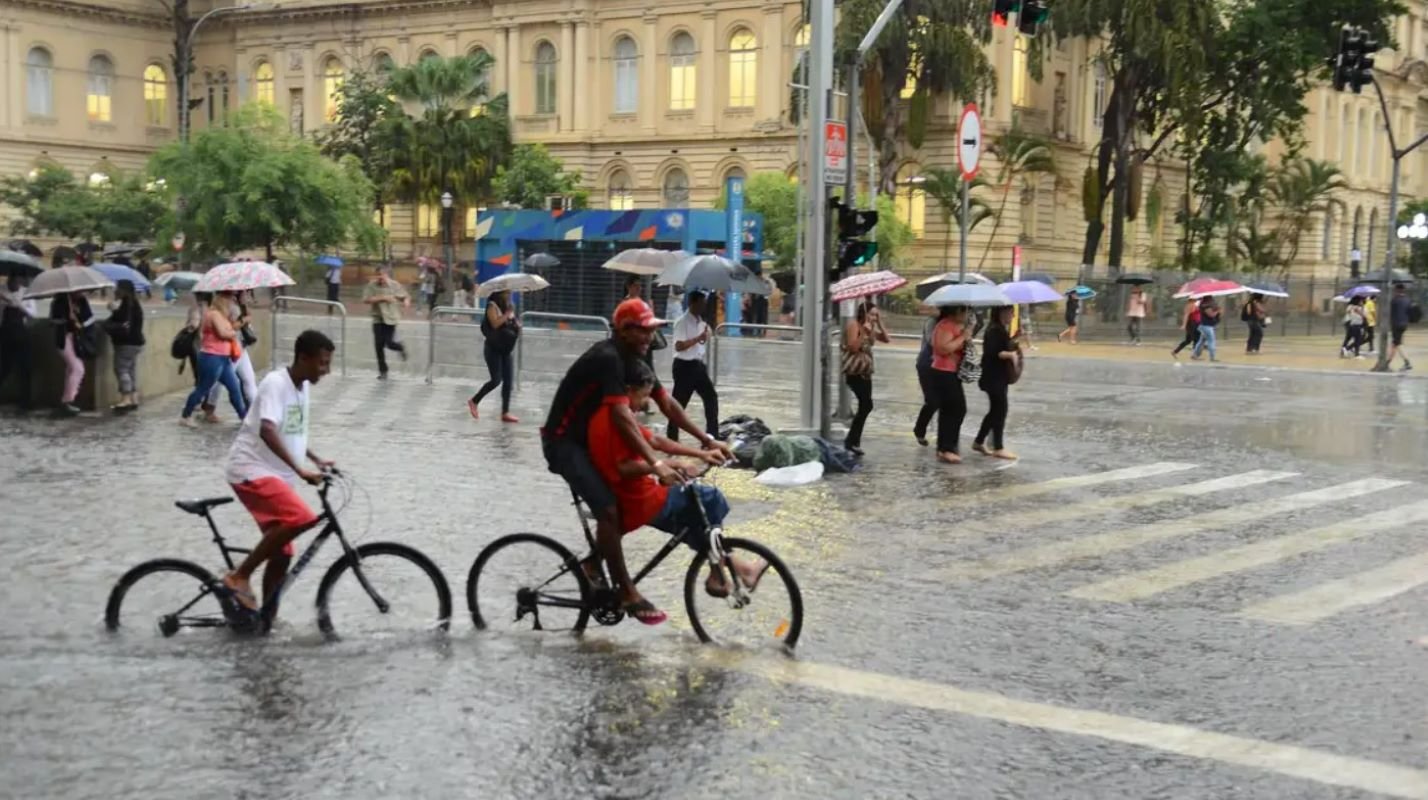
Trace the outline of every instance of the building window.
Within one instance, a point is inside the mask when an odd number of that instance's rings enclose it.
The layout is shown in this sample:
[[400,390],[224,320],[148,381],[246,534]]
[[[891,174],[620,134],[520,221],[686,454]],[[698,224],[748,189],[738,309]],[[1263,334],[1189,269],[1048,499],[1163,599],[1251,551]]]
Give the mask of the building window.
[[39,46],[29,50],[26,63],[27,71],[27,110],[30,115],[45,117],[53,116],[53,58],[49,51]]
[[340,92],[344,79],[344,73],[341,61],[336,56],[327,58],[324,64],[323,78],[324,118],[329,123],[337,120],[340,98]]
[[1102,126],[1104,114],[1108,100],[1107,93],[1107,83],[1105,66],[1101,61],[1097,60],[1094,67],[1093,94],[1091,111],[1092,115],[1092,127],[1099,130]]
[[535,65],[536,91],[536,104],[535,113],[540,114],[556,114],[557,94],[556,74],[558,65],[556,48],[551,44],[543,41],[537,46]]
[[898,218],[908,225],[917,238],[924,236],[925,228],[926,196],[919,167],[915,164],[909,163],[899,169],[896,178],[897,193],[895,200],[895,208]]
[[167,76],[163,68],[156,64],[149,64],[143,72],[143,81],[146,123],[150,126],[161,127],[166,126],[167,94]]
[[464,234],[466,239],[473,239],[477,238],[479,214],[487,209],[484,206],[480,207],[471,207],[466,209],[465,218]]
[[417,207],[417,236],[422,237],[436,237],[440,228],[440,207],[426,204],[422,204]]
[[805,23],[799,27],[795,34],[793,44],[794,50],[793,54],[794,58],[793,63],[799,75],[799,83],[807,84],[806,73],[807,65],[804,59],[808,51],[811,32],[810,25]]
[[689,185],[687,176],[683,170],[678,168],[672,168],[665,174],[662,186],[662,197],[664,206],[670,208],[683,208],[689,205]]
[[751,31],[741,28],[732,34],[729,41],[729,106],[734,107],[753,107],[756,101],[757,87],[757,39]]
[[634,40],[627,36],[622,36],[616,42],[614,48],[614,112],[622,114],[636,113],[638,98],[638,52]]
[[1011,79],[1012,102],[1015,107],[1029,107],[1029,74],[1027,44],[1026,39],[1020,36],[1015,36],[1014,40]]
[[230,87],[228,75],[225,71],[220,71],[217,76],[220,93],[219,104],[221,120],[226,124],[228,120],[230,105]]
[[89,61],[87,101],[87,116],[90,121],[107,123],[112,121],[112,89],[114,77],[114,69],[112,61],[104,55],[95,55]]
[[204,81],[206,89],[206,113],[208,125],[212,127],[215,121],[217,112],[216,104],[217,88],[214,77],[211,73],[204,73]]
[[384,52],[375,55],[372,60],[372,68],[374,73],[384,79],[394,71],[395,67],[395,63],[391,55]]
[[694,109],[696,96],[696,52],[694,39],[689,33],[681,32],[672,39],[670,51],[670,109],[678,111]]
[[256,66],[254,73],[255,101],[261,104],[271,107],[275,105],[275,87],[274,70],[270,63],[263,61]]
[[473,104],[470,110],[470,116],[475,117],[480,116],[485,113],[486,101],[491,97],[491,67],[494,62],[489,55],[483,48],[478,47],[471,50],[468,56],[478,66],[477,77],[477,85]]
[[622,171],[617,171],[611,175],[608,186],[607,205],[609,210],[626,211],[634,209],[634,203],[633,194],[628,175]]

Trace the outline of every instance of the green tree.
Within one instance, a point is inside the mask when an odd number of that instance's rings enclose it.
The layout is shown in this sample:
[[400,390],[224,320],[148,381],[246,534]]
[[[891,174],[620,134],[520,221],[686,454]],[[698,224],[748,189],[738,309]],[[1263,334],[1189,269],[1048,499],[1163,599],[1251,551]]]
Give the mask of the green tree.
[[215,258],[258,247],[264,248],[270,261],[276,249],[318,252],[349,244],[366,253],[378,251],[384,231],[370,221],[374,189],[354,156],[336,162],[321,155],[315,143],[289,134],[286,122],[273,110],[256,104],[238,111],[231,126],[197,131],[187,148],[176,142],[158,151],[149,162],[150,175],[162,181],[176,211],[166,222],[159,240],[161,247],[179,230],[187,236],[186,250],[197,258]]
[[586,208],[588,201],[588,192],[580,188],[582,178],[579,171],[566,171],[561,160],[551,155],[544,144],[516,145],[511,156],[509,166],[499,165],[492,181],[492,191],[494,199],[528,209],[542,209],[546,207],[547,198],[554,195],[571,197],[574,209]]
[[[896,271],[903,270],[910,266],[911,259],[908,253],[917,240],[917,236],[910,226],[897,215],[895,200],[891,195],[879,195],[876,199],[876,209],[880,218],[874,232],[878,246],[878,268]],[[862,197],[862,204],[866,205],[866,197]]]
[[0,181],[0,203],[16,211],[9,228],[13,234],[34,236],[47,235],[78,241],[100,243],[124,241],[141,242],[152,240],[166,211],[162,195],[149,190],[138,175],[114,174],[107,183],[95,186],[79,182],[72,173],[56,165],[44,165],[32,177],[13,177]]
[[1018,179],[1035,178],[1041,175],[1058,176],[1058,171],[1053,146],[1049,140],[1039,135],[1025,132],[1014,126],[995,137],[988,149],[998,162],[995,184],[1001,187],[1001,198],[993,220],[993,227],[977,269],[982,269],[992,248],[1008,203],[1013,185]]
[[[797,233],[798,229],[799,185],[780,172],[765,171],[752,174],[746,179],[744,188],[745,210],[761,214],[763,221],[764,250],[775,254],[775,267],[781,269],[792,268],[795,262],[798,246]],[[720,210],[727,208],[727,194],[722,190],[713,207]]]
[[[944,250],[943,265],[950,269],[950,248],[954,229],[960,234],[962,223],[962,194],[964,181],[960,172],[954,169],[928,168],[923,173],[922,189],[928,197],[936,201],[947,233],[944,239]],[[969,191],[967,228],[969,232],[987,219],[997,219],[998,213],[975,190],[988,187],[986,182],[979,176],[974,178],[968,186]]]
[[1307,158],[1297,158],[1281,165],[1271,176],[1267,192],[1268,198],[1275,208],[1277,222],[1273,234],[1281,276],[1286,275],[1297,258],[1301,242],[1315,220],[1335,210],[1341,213],[1347,208],[1344,201],[1336,195],[1349,187],[1338,167],[1328,162]]

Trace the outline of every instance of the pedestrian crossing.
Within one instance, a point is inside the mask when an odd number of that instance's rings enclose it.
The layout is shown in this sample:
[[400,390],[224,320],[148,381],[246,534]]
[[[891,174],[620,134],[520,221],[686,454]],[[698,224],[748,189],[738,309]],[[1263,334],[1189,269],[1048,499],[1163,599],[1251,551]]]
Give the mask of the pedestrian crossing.
[[[1282,594],[1266,588],[1264,596],[1233,600],[1246,604],[1228,612],[1238,619],[1258,623],[1304,626],[1371,608],[1428,585],[1428,551],[1408,555],[1346,575],[1342,547],[1360,541],[1428,543],[1421,533],[1428,518],[1428,501],[1410,490],[1411,481],[1371,476],[1312,488],[1298,485],[1315,479],[1295,472],[1259,470],[1210,477],[1180,485],[1136,490],[1136,483],[1152,477],[1202,475],[1208,470],[1193,464],[1160,462],[1139,467],[1071,476],[999,489],[977,495],[979,499],[1068,494],[1067,502],[956,522],[950,535],[962,544],[978,539],[1013,547],[937,566],[927,574],[933,581],[965,583],[1022,575],[1053,585],[1068,599],[1103,605],[1132,604],[1168,596],[1220,579],[1283,568],[1323,581]],[[1114,514],[1133,509],[1150,509],[1163,519],[1115,527]],[[1068,488],[1110,487],[1118,493],[1080,498]],[[1109,517],[1104,525],[1088,522],[1058,527],[1063,520],[1090,520],[1102,515]],[[1165,511],[1154,507],[1193,498],[1190,511],[1183,502]],[[1096,580],[1065,587],[1089,574]],[[1253,486],[1254,493],[1234,494]]]

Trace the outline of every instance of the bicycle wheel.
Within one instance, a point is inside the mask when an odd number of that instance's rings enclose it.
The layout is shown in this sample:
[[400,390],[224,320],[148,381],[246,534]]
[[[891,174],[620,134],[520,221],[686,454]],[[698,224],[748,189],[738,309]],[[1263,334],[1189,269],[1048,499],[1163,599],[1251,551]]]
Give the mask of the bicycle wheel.
[[211,590],[218,580],[205,569],[191,562],[177,559],[156,559],[138,565],[123,575],[111,591],[106,605],[105,624],[110,631],[127,630],[138,631],[149,630],[166,639],[182,631],[228,627],[228,619],[232,609],[228,598]]
[[709,559],[703,555],[696,556],[687,571],[685,581],[685,599],[687,611],[694,630],[702,641],[760,649],[774,642],[793,649],[801,632],[803,608],[800,589],[786,565],[766,547],[753,541],[725,536],[722,541],[726,556],[723,573],[727,578],[731,573],[728,558],[762,559],[770,565],[753,592],[746,592],[747,603],[740,608],[734,598],[715,598],[707,593],[706,584],[711,570]]
[[467,586],[468,603],[476,628],[483,630],[583,631],[590,616],[591,586],[574,555],[559,542],[538,534],[520,533],[506,536],[490,544],[479,554],[470,571]]
[[340,620],[342,635],[351,638],[382,639],[448,629],[452,610],[449,586],[441,571],[421,552],[402,544],[380,542],[363,544],[355,548],[356,558],[347,553],[329,568],[317,591],[318,628],[329,638],[337,638],[336,620]]

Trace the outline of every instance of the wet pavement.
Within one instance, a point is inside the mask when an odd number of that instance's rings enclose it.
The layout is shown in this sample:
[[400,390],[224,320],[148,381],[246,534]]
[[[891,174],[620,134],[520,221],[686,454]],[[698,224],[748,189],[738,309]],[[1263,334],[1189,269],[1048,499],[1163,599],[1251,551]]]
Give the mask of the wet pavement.
[[[1022,461],[940,466],[906,432],[917,401],[909,354],[880,355],[865,470],[797,490],[765,490],[737,471],[718,476],[734,507],[728,533],[765,542],[790,565],[804,590],[804,633],[795,656],[698,645],[682,610],[683,550],[651,576],[647,594],[672,613],[669,626],[596,628],[582,638],[474,632],[463,598],[467,571],[480,548],[506,532],[547,531],[573,548],[582,540],[563,485],[544,470],[535,431],[555,373],[575,356],[577,334],[529,334],[517,427],[465,414],[479,352],[448,332],[437,343],[445,365],[427,386],[422,358],[385,384],[372,379],[366,330],[350,325],[349,377],[332,377],[314,391],[312,448],[341,462],[363,487],[343,517],[355,538],[412,543],[438,562],[458,599],[450,635],[323,642],[310,603],[333,552],[323,552],[297,586],[277,630],[263,641],[200,631],[161,641],[145,630],[109,635],[100,622],[108,590],[129,565],[166,554],[220,567],[200,521],[173,508],[173,498],[222,494],[221,465],[233,424],[187,430],[174,424],[181,397],[159,398],[125,419],[0,416],[1,599],[0,638],[0,795],[11,797],[407,797],[1428,798],[1428,536],[1424,535],[1428,382],[1414,379],[1040,359],[1013,390],[1008,442]],[[726,342],[719,358],[724,411],[754,413],[779,426],[797,422],[796,344]],[[233,504],[215,514],[237,540],[255,539],[245,513]],[[645,531],[628,540],[634,562],[664,541]],[[964,444],[986,406],[973,391]]]

